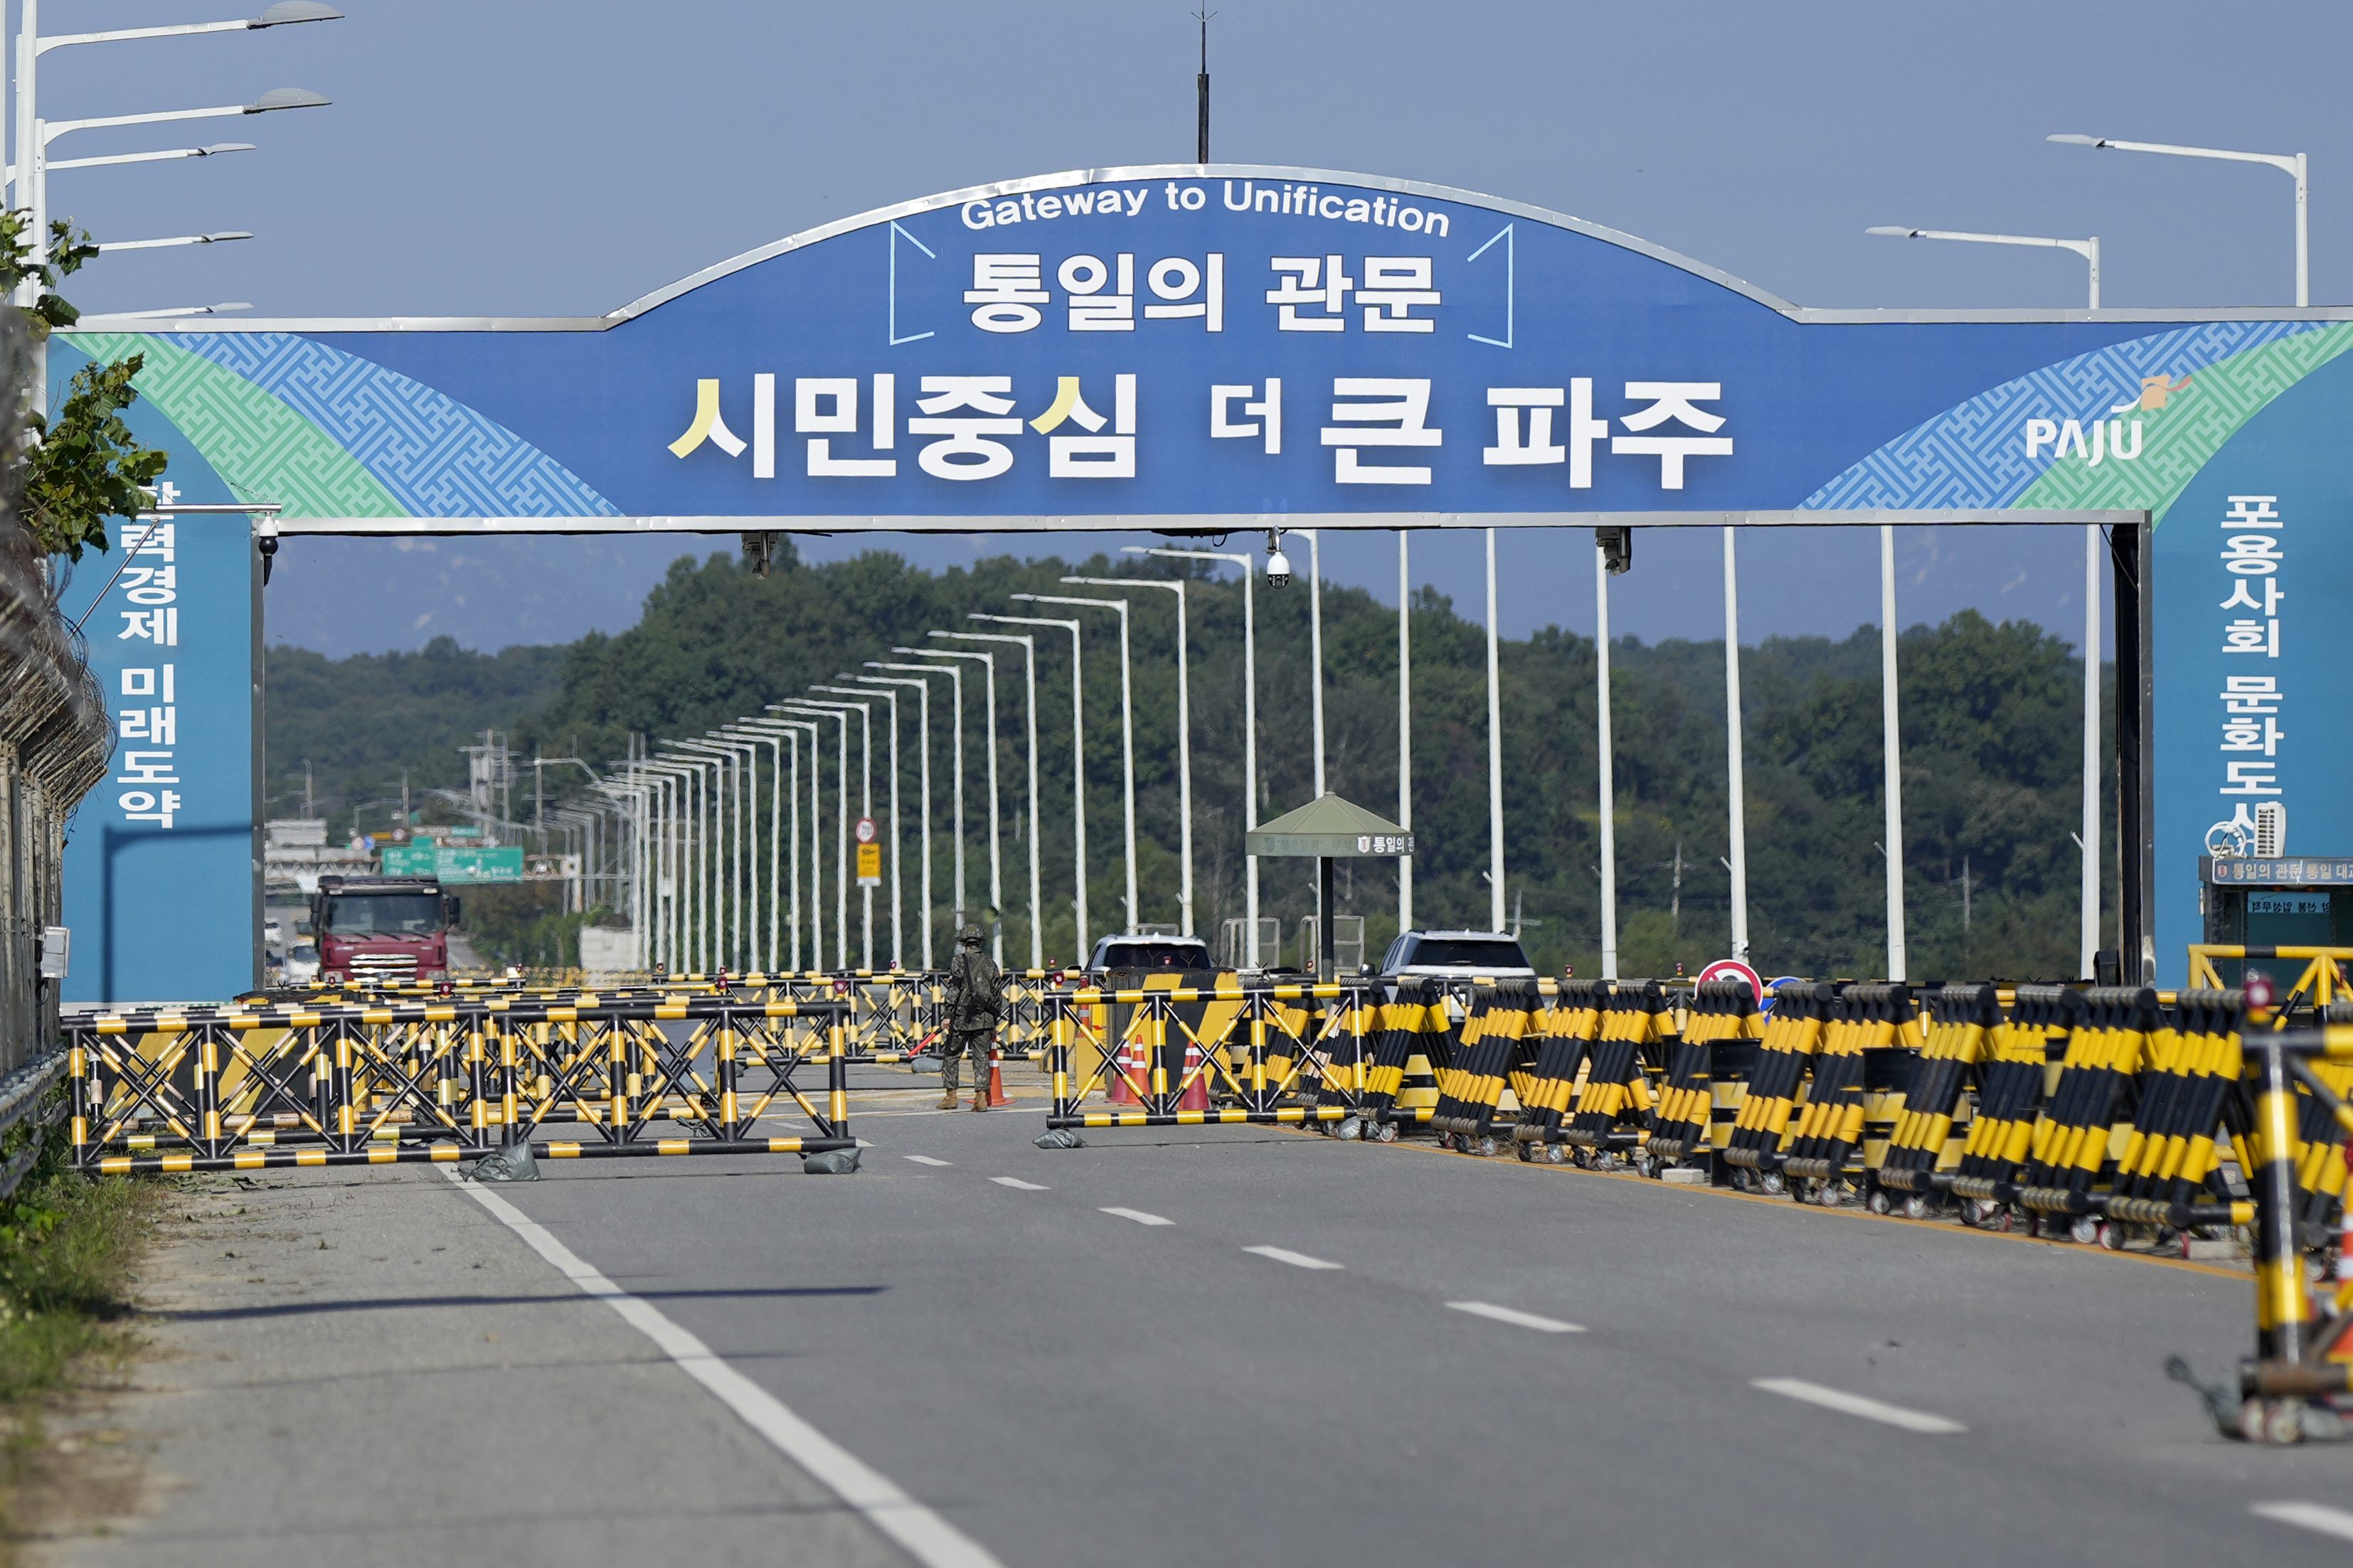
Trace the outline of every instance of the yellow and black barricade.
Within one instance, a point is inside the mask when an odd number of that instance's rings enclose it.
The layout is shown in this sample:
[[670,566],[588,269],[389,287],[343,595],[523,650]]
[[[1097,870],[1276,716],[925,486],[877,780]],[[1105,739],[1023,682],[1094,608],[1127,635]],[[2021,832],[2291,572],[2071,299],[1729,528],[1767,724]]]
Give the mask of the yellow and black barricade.
[[1884,1214],[1899,1201],[1909,1217],[1924,1218],[1939,1200],[1943,1189],[1934,1180],[1938,1173],[1957,1168],[1969,1123],[1968,1081],[1989,1053],[2002,1017],[1998,988],[1991,984],[1953,984],[1929,989],[1920,999],[1929,1015],[1923,1048],[1881,1162],[1872,1172],[1871,1207]]
[[1837,996],[1836,984],[1793,980],[1774,986],[1772,1008],[1723,1155],[1737,1188],[1758,1186],[1769,1191],[1781,1190],[1780,1161],[1784,1135],[1804,1092],[1807,1076],[1821,1043],[1829,1012]]
[[[1054,1089],[1049,1130],[1239,1123],[1363,1125],[1378,997],[1374,986],[1356,984],[1236,985],[1214,988],[1064,993],[1047,998],[1052,1038],[1048,1059]],[[1092,1067],[1073,1064],[1093,1019],[1113,1005],[1130,1010],[1125,1041],[1143,1046],[1151,1068],[1143,1078],[1120,1065],[1121,1049],[1096,1050]],[[1087,1110],[1086,1100],[1107,1088],[1113,1074],[1124,1075],[1136,1103],[1134,1109]],[[1207,1038],[1189,1028],[1177,1009],[1204,999],[1212,1005],[1205,1016],[1223,1019],[1225,1033]],[[1236,1030],[1245,1037],[1238,1054],[1227,1047]]]
[[1643,1053],[1658,1047],[1671,1031],[1672,1020],[1664,989],[1657,980],[1597,981],[1597,999],[1602,1001],[1598,1035],[1588,1052],[1586,1071],[1561,1136],[1579,1163],[1614,1163],[1620,1153],[1639,1144],[1654,1102]]
[[[523,998],[452,998],[375,1006],[158,1009],[69,1017],[72,1163],[92,1173],[237,1170],[289,1166],[465,1161],[528,1143],[535,1156],[557,1158],[731,1153],[818,1153],[857,1147],[848,1130],[846,1007],[839,1004],[737,1000],[712,995],[555,1004]],[[756,1124],[787,1110],[807,1119],[807,1134],[763,1136]],[[796,1071],[821,1060],[827,1077],[821,1102],[795,1080]],[[584,1129],[579,1138],[533,1143],[533,1132],[567,1122]]]

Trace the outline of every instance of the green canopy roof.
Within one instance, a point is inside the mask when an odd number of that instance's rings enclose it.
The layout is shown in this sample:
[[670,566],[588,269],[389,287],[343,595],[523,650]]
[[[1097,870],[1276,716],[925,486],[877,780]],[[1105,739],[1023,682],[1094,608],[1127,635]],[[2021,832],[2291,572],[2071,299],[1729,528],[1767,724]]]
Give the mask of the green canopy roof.
[[1246,833],[1246,853],[1253,856],[1330,858],[1411,856],[1414,845],[1412,833],[1327,791],[1323,796]]

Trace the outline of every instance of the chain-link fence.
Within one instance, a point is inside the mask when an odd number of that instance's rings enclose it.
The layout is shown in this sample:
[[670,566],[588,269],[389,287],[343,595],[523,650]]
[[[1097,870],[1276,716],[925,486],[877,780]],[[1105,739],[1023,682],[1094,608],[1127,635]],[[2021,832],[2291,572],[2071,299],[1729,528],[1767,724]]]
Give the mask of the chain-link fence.
[[[103,778],[112,754],[112,738],[103,695],[87,667],[76,632],[58,614],[50,564],[20,522],[21,469],[0,466],[0,1078],[57,1047],[57,985],[40,976],[43,931],[62,921],[62,861],[67,818],[79,800]],[[25,387],[36,374],[29,342],[14,311],[0,312],[0,387]],[[14,444],[14,419],[5,437]]]

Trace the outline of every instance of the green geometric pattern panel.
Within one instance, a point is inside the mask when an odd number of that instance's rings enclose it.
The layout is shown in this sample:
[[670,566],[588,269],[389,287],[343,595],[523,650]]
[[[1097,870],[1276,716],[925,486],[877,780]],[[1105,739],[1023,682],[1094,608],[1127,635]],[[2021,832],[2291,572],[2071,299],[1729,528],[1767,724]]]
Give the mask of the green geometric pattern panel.
[[2141,455],[2129,461],[2108,456],[2094,468],[2087,454],[2072,450],[2038,478],[2012,505],[2029,509],[2146,509],[2159,521],[2190,480],[2245,422],[2297,381],[2353,347],[2353,324],[2339,323],[2291,336],[2230,357],[2195,374],[2190,392],[2168,398],[2164,409],[2106,416],[2110,438],[2128,434],[2133,421],[2141,423]]
[[150,336],[123,333],[76,335],[72,344],[102,363],[139,353],[146,358],[134,384],[186,437],[242,499],[281,502],[284,518],[347,517],[400,517],[409,515],[389,491],[325,433],[272,395],[209,361]]

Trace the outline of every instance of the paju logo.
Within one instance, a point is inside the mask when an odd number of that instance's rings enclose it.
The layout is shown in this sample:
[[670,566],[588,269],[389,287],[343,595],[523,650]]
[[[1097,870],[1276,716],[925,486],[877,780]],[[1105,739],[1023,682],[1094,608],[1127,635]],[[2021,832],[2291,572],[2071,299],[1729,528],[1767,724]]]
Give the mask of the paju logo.
[[[2087,467],[2096,468],[2108,458],[2126,462],[2138,459],[2143,450],[2143,421],[2095,417],[2091,420],[2030,418],[2022,426],[2026,459],[2035,461],[2046,447],[2051,448],[2051,462],[2061,461],[2072,451],[2084,458]],[[2109,415],[2162,412],[2170,397],[2188,389],[2193,378],[2186,375],[2176,384],[2168,374],[2142,377],[2138,395],[2110,407]]]

